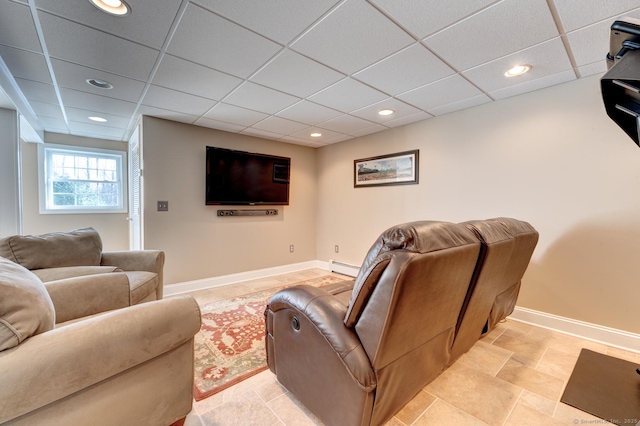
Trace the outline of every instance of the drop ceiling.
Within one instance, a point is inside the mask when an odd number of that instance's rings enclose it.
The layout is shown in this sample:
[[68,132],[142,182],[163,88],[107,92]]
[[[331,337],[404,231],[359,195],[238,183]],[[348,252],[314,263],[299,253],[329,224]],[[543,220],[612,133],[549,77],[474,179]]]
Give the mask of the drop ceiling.
[[[609,27],[618,17],[640,18],[640,0],[591,1],[559,0],[297,0],[128,0],[132,13],[121,18],[103,13],[86,0],[0,0],[0,69],[8,74],[1,80],[6,93],[12,94],[18,109],[44,131],[126,141],[142,114],[237,133],[315,147],[339,142],[603,72],[609,44]],[[505,78],[504,72],[515,64],[530,64],[532,71],[519,77]],[[87,84],[87,78],[110,82],[113,89],[102,89]],[[388,117],[376,114],[383,108],[396,111]],[[88,116],[103,116],[105,123],[90,122]]]

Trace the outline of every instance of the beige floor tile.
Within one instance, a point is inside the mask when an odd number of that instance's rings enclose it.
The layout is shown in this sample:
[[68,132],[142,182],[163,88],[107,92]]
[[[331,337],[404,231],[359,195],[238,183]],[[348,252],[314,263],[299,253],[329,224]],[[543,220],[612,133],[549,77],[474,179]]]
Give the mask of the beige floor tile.
[[193,411],[188,415],[187,416],[185,421],[184,426],[203,426],[200,417],[196,412],[195,410],[191,410]]
[[235,396],[216,408],[200,416],[203,424],[206,426],[236,426],[240,425],[249,426],[260,426],[276,424],[280,420],[255,392],[251,391]]
[[512,336],[517,338],[524,339],[534,327],[532,325],[517,321],[508,318],[499,324],[505,327],[504,333]]
[[515,359],[522,363],[531,367],[535,367],[546,351],[546,346],[539,342],[520,339],[506,334],[503,334],[492,343],[494,345],[510,351],[515,352],[511,359]]
[[396,418],[405,424],[410,425],[421,415],[422,415],[437,398],[425,391],[421,391],[395,415]]
[[267,403],[268,406],[285,426],[307,426],[322,425],[319,419],[311,413],[289,393],[285,393]]
[[525,405],[550,416],[553,416],[557,406],[558,402],[541,396],[527,390],[523,390],[518,403]]
[[578,356],[582,348],[586,348],[601,353],[606,353],[607,349],[606,345],[586,340],[580,339],[576,337],[562,333],[552,331],[538,327],[535,327],[524,340],[535,342],[544,346]]
[[262,399],[266,403],[278,397],[287,392],[286,388],[276,381],[274,381],[262,385],[256,388],[255,391]]
[[551,400],[559,400],[565,381],[538,371],[511,359],[505,365],[496,376],[501,379]]
[[495,376],[511,356],[513,352],[505,349],[498,346],[489,344],[483,341],[477,341],[469,351],[461,356],[456,362],[460,362],[484,372],[490,375]]
[[626,360],[631,362],[640,363],[640,355],[636,354],[636,353],[616,348],[612,347],[607,347],[607,351],[606,354],[617,358]]
[[204,414],[209,411],[224,403],[224,398],[222,393],[218,393],[211,396],[200,401],[194,401],[193,407],[196,412],[200,415]]
[[501,335],[502,335],[506,328],[499,326],[495,328],[490,332],[481,338],[480,341],[482,341],[486,343],[492,343]]
[[565,423],[548,415],[545,414],[523,404],[518,403],[510,415],[504,426],[556,426],[565,425]]
[[584,412],[566,404],[559,402],[553,417],[568,424],[586,425],[591,424],[599,425],[604,424],[608,424],[610,423],[603,420],[588,413]]
[[465,412],[439,399],[437,399],[422,416],[417,419],[413,426],[439,426],[443,425],[470,426],[476,426],[485,425],[487,424],[477,419]]
[[386,423],[385,424],[384,426],[406,426],[406,424],[402,422],[395,417],[394,417]]
[[560,379],[567,381],[571,375],[578,358],[578,356],[556,350],[556,349],[549,348],[545,353],[535,369],[539,371]]
[[488,424],[495,425],[502,424],[507,418],[515,404],[522,390],[521,388],[505,381],[489,375],[460,363],[455,363],[424,388],[426,391]]

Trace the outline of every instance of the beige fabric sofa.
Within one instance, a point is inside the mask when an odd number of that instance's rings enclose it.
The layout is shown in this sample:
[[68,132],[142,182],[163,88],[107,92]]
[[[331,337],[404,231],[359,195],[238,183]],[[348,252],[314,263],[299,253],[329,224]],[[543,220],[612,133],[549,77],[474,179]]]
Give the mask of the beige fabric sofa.
[[[127,273],[96,270],[94,264],[69,265],[27,269],[12,260],[26,261],[25,252],[17,249],[12,241],[14,259],[0,258],[0,425],[137,425],[164,426],[179,424],[191,410],[193,398],[193,337],[200,327],[200,312],[197,303],[189,296],[153,301],[162,294],[155,284],[147,295],[138,298]],[[155,275],[155,282],[161,285],[162,253],[134,253],[122,252],[113,254],[101,253],[99,269],[115,259],[122,270],[134,269]],[[60,278],[45,283],[38,276]],[[79,233],[83,238],[92,233],[83,231]]]
[[92,227],[65,232],[59,232],[40,235],[16,235],[0,239],[0,256],[19,264],[30,270],[44,282],[56,308],[56,322],[60,323],[92,314],[125,307],[149,301],[163,299],[163,278],[164,252],[156,250],[132,251],[102,251],[102,242],[98,233]]

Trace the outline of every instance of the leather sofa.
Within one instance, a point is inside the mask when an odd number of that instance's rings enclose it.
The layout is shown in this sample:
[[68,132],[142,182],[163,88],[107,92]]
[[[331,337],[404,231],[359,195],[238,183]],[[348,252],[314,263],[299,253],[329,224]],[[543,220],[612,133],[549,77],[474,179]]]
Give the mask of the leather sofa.
[[278,381],[327,425],[380,425],[385,423],[454,360],[469,349],[479,337],[513,310],[522,277],[537,241],[537,233],[528,223],[506,218],[498,218],[482,222],[460,224],[426,221],[398,225],[383,232],[370,249],[355,280],[351,283],[320,287],[296,286],[278,292],[270,300],[265,311],[267,362]]
[[43,281],[56,307],[56,322],[61,323],[72,318],[78,318],[104,311],[162,299],[163,295],[163,282],[164,252],[157,250],[129,251],[102,251],[102,242],[98,233],[92,227],[65,232],[58,232],[39,235],[16,235],[0,239],[0,256],[19,264],[30,270]]
[[[161,272],[163,257],[160,253],[131,253],[132,259],[124,252],[113,255],[103,253],[100,259],[101,265],[54,266],[30,270],[7,258],[0,258],[0,425],[143,425],[164,426],[181,424],[193,406],[193,339],[200,327],[200,310],[194,299],[188,296],[153,301],[161,293],[156,285],[144,296],[134,302],[136,289],[131,287],[130,276],[108,267],[112,272],[104,272],[105,263],[117,259],[118,265],[155,275],[155,283],[161,284]],[[44,282],[36,274],[59,277],[58,272],[66,274],[90,273]],[[14,250],[15,259],[25,261],[24,252]],[[68,268],[61,271],[38,271],[52,268]],[[51,242],[48,235],[43,244]],[[49,256],[63,255],[57,251]],[[140,254],[143,260],[133,259]]]

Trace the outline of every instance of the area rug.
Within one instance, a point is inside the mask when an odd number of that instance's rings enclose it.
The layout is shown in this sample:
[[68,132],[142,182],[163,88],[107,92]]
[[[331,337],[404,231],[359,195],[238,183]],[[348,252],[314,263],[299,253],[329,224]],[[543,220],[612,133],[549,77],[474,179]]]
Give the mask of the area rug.
[[640,420],[640,375],[635,371],[640,365],[631,362],[595,352],[583,348],[560,401],[614,424],[626,425],[636,425]]
[[194,396],[197,401],[202,400],[266,369],[265,334],[264,311],[270,297],[281,289],[296,285],[320,286],[343,281],[340,277],[327,275],[319,277],[207,304],[201,307],[202,325],[195,337],[194,350],[195,357],[194,370],[195,385]]

